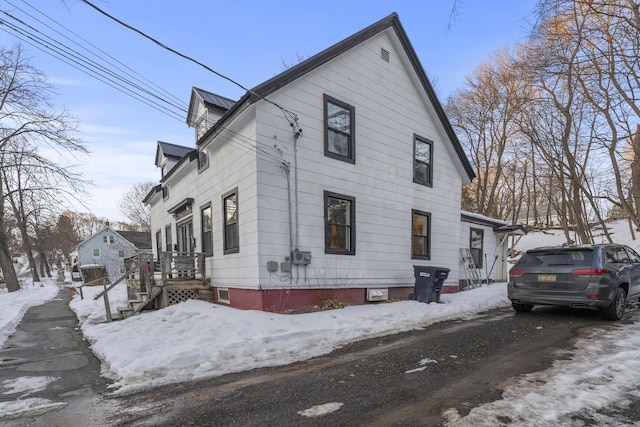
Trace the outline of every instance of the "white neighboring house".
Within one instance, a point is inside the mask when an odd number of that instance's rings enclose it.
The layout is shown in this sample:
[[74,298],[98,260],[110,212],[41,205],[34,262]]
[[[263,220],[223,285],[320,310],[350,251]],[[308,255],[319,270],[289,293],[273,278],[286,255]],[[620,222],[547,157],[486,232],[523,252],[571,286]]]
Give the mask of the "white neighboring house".
[[125,273],[125,268],[124,259],[134,255],[139,252],[151,252],[151,237],[149,233],[144,232],[122,231],[116,231],[108,225],[90,237],[78,244],[77,248],[78,266],[80,267],[90,265],[100,265],[104,266],[112,283],[119,278]]
[[414,265],[443,267],[451,270],[446,283],[457,289],[461,278],[460,243],[468,237],[461,234],[461,188],[476,176],[395,13],[250,90],[237,102],[194,87],[186,122],[195,129],[195,148],[182,147],[183,157],[168,170],[169,152],[177,147],[159,141],[155,162],[162,170],[161,182],[144,199],[150,205],[154,255],[167,251],[206,253],[206,276],[214,290],[215,302],[239,308],[282,312],[308,309],[330,298],[352,304],[389,299],[406,299],[414,286]]

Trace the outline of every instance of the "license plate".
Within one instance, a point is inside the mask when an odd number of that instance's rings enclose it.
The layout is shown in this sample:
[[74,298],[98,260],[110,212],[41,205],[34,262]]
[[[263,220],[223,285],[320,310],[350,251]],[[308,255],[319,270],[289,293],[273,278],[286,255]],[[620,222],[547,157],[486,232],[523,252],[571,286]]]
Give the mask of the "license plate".
[[538,281],[541,282],[555,282],[556,280],[556,275],[554,274],[539,274],[538,277]]

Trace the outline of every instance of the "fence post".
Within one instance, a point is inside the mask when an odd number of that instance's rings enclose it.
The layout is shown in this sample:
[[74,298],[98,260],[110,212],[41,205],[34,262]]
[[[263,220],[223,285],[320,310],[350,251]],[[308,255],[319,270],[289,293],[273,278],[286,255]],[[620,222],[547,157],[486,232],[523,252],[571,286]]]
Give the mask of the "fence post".
[[104,286],[104,291],[103,295],[104,299],[106,313],[106,317],[108,322],[111,322],[112,320],[110,309],[110,305],[109,303],[107,287],[106,283],[102,286]]

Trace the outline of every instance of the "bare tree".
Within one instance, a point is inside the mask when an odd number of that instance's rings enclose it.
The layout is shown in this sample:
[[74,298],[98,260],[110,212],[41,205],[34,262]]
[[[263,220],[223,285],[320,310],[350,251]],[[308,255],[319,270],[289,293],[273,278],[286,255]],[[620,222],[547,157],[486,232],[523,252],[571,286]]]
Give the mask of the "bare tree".
[[[17,158],[29,158],[30,165],[38,165],[36,176],[55,163],[46,160],[45,150],[51,150],[56,153],[65,152],[74,155],[87,153],[86,147],[76,136],[76,122],[64,112],[56,112],[49,100],[54,95],[53,88],[47,83],[44,75],[38,70],[32,67],[24,57],[20,45],[12,49],[0,48],[0,157],[3,174],[8,178],[17,164],[13,161]],[[9,197],[15,195],[15,189],[8,186],[9,181],[0,178],[0,266],[5,277],[7,288],[10,292],[18,290],[19,286],[9,250],[9,237],[4,219],[7,213],[6,206],[10,201]],[[28,236],[23,235],[24,244],[28,246]],[[21,218],[16,218],[20,229]],[[14,215],[16,211],[11,204]]]
[[146,232],[150,232],[150,222],[151,216],[150,207],[144,204],[143,200],[154,187],[155,183],[151,181],[146,182],[141,182],[134,184],[130,190],[122,196],[118,203],[121,212],[140,231]]
[[510,53],[506,50],[491,56],[490,60],[480,65],[467,79],[465,87],[455,92],[447,104],[447,113],[467,149],[477,173],[474,183],[467,187],[466,193],[473,201],[477,212],[491,217],[506,218],[514,215],[516,194],[515,186],[520,186],[521,180],[516,174],[521,137],[517,124],[526,95],[526,85]]

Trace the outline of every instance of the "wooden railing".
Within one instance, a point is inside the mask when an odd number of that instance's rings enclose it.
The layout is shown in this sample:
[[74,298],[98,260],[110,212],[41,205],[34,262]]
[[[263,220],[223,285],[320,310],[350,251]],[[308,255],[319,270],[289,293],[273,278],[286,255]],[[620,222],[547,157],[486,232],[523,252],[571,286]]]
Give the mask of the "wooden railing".
[[139,253],[124,260],[126,273],[113,283],[108,286],[105,283],[103,291],[94,297],[94,300],[98,300],[101,296],[104,299],[107,321],[110,322],[112,321],[108,292],[118,284],[127,279],[139,280],[141,292],[146,292],[150,298],[151,290],[151,280],[153,272],[153,259],[151,254],[147,253]]
[[198,252],[161,252],[159,262],[160,266],[160,276],[163,281],[170,279],[203,279],[205,276],[205,254]]

